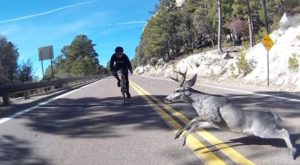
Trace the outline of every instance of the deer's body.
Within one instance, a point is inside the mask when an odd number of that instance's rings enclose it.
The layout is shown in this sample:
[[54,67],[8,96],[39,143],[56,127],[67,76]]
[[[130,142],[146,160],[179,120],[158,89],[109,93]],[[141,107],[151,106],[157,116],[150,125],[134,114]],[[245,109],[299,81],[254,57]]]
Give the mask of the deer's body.
[[199,115],[193,119],[182,129],[178,131],[175,138],[178,138],[185,130],[189,130],[184,136],[184,145],[187,136],[199,126],[201,122],[205,121],[210,123],[212,126],[222,130],[225,130],[250,135],[254,135],[263,138],[279,138],[284,140],[290,150],[292,158],[294,158],[296,152],[296,148],[291,143],[288,131],[280,126],[280,119],[278,115],[273,112],[244,110],[238,106],[230,102],[226,97],[222,96],[217,96],[208,94],[195,90],[191,88],[195,83],[196,79],[195,75],[190,81],[181,83],[181,86],[172,93],[166,97],[164,101],[168,103],[179,101],[183,101],[192,105]]
[[190,103],[197,112],[199,116],[205,116],[209,115],[211,118],[210,123],[214,126],[218,128],[223,130],[227,130],[240,133],[249,134],[253,134],[257,136],[259,135],[255,134],[256,130],[259,132],[265,132],[266,130],[261,126],[268,124],[268,128],[280,128],[279,123],[280,119],[277,114],[273,113],[274,112],[256,111],[244,110],[230,102],[227,98],[221,96],[217,96],[205,94],[198,91],[194,93],[196,91],[192,89],[194,92],[191,93],[189,97],[191,99],[186,103]]

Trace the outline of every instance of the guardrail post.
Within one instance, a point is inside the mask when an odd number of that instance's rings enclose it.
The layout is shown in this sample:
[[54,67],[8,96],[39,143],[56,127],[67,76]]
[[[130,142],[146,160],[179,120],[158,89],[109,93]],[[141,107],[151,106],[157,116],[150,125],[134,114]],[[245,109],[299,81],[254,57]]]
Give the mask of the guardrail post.
[[66,89],[69,89],[70,88],[70,84],[68,83],[63,83],[62,87]]
[[10,97],[6,94],[2,96],[3,100],[3,105],[6,106],[10,104],[9,98]]
[[24,94],[24,98],[25,100],[30,99],[30,91],[25,91]]

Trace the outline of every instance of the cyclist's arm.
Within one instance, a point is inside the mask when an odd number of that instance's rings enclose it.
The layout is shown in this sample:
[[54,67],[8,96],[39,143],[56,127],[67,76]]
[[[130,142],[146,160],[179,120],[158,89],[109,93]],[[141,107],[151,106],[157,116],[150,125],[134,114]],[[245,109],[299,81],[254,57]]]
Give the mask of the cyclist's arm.
[[132,72],[132,66],[130,61],[127,55],[124,57],[126,57],[125,60],[126,60],[126,64],[129,70]]
[[114,70],[114,66],[115,58],[113,54],[110,60],[110,68],[113,73]]

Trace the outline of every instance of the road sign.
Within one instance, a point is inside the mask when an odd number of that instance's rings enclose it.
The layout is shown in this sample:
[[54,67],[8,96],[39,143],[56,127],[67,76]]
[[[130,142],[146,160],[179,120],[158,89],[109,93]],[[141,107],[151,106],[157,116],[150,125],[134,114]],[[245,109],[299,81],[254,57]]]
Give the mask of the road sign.
[[53,46],[44,46],[46,47],[42,47],[38,49],[39,58],[40,62],[42,60],[53,59]]
[[44,75],[43,60],[45,60],[50,59],[51,61],[52,79],[53,78],[54,80],[54,75],[52,62],[53,56],[53,46],[52,45],[48,46],[38,48],[39,61],[40,59],[42,66],[43,79],[44,79]]
[[274,43],[270,36],[269,35],[265,35],[262,40],[262,43],[267,50],[268,51],[271,49],[274,44]]
[[264,36],[262,40],[262,43],[267,51],[267,84],[269,88],[269,50],[273,47],[274,43],[270,36],[268,34]]

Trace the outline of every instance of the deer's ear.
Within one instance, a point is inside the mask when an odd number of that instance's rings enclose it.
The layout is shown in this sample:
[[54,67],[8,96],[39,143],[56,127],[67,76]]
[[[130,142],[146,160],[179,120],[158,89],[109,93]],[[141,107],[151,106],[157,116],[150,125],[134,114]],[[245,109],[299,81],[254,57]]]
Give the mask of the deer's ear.
[[191,87],[195,85],[197,79],[197,75],[196,73],[193,77],[184,84],[185,87]]

